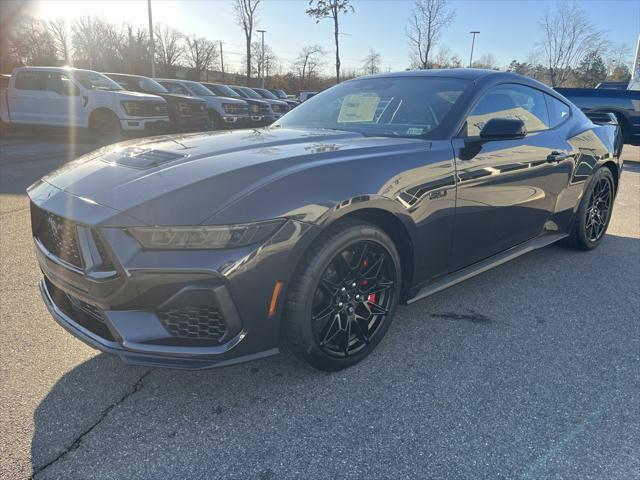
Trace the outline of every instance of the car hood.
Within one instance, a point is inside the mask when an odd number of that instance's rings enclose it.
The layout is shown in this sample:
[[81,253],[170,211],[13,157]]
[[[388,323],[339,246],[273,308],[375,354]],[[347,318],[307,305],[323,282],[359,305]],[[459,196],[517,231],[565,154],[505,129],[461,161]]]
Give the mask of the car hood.
[[425,148],[424,140],[380,137],[365,137],[356,133],[311,129],[307,130],[272,128],[257,130],[244,130],[163,136],[116,144],[81,157],[45,177],[44,181],[68,193],[125,213],[143,223],[151,225],[192,225],[201,223],[237,200],[284,176],[321,164],[345,161],[365,155],[393,154],[405,149]]
[[161,100],[160,96],[153,94],[138,92],[122,90],[113,91],[99,90],[99,89],[93,91],[95,95],[107,96],[111,96],[116,95],[122,100],[152,101],[156,101]]
[[205,104],[207,103],[203,100],[185,95],[173,93],[161,93],[157,94],[163,98],[168,101],[178,101],[191,104]]

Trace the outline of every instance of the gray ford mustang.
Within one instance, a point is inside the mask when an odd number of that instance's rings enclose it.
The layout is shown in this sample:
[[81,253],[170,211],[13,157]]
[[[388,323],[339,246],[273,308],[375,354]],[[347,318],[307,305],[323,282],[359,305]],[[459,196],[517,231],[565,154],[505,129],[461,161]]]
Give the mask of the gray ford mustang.
[[347,81],[310,99],[266,129],[164,136],[111,145],[73,161],[29,187],[33,234],[42,273],[41,294],[54,319],[75,336],[102,351],[119,355],[126,363],[183,368],[220,366],[276,354],[283,343],[318,368],[335,371],[358,362],[372,351],[389,329],[397,304],[415,301],[531,250],[562,240],[574,248],[589,250],[601,244],[609,222],[622,167],[618,126],[607,121],[596,124],[558,93],[533,80],[513,74],[463,69],[385,74]]

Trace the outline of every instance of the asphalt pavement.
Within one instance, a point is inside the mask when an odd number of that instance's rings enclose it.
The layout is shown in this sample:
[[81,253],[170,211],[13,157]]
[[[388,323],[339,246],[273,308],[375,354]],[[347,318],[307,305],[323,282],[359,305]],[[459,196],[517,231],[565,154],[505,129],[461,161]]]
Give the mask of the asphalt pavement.
[[[70,154],[64,143],[30,145],[28,153],[18,144],[0,144],[0,368],[0,479],[157,479],[180,478],[245,479],[547,479],[640,479],[640,165],[627,164],[607,237],[596,251],[585,253],[552,246],[536,251],[410,306],[401,307],[385,339],[368,359],[342,373],[319,373],[287,354],[228,368],[194,372],[129,367],[110,356],[96,352],[67,333],[51,319],[38,295],[39,273],[31,243],[26,186],[92,145],[80,145]],[[625,157],[640,161],[640,149],[625,148]]]

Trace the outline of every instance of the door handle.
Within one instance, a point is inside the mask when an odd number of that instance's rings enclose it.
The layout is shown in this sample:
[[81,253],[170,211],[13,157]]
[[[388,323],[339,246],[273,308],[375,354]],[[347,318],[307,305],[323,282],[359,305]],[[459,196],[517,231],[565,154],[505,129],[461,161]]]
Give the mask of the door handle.
[[562,152],[553,151],[547,158],[547,162],[552,163],[557,163],[570,157],[570,155],[566,153]]

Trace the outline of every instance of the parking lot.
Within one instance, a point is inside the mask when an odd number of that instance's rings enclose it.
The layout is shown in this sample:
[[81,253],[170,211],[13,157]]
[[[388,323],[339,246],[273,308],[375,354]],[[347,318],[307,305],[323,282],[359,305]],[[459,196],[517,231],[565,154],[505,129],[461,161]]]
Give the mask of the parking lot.
[[[400,308],[391,329],[376,351],[358,366],[336,373],[317,372],[286,353],[257,362],[221,369],[193,372],[129,367],[82,344],[55,323],[40,300],[37,284],[40,276],[32,248],[26,187],[50,170],[94,147],[80,142],[70,150],[65,140],[53,139],[47,143],[3,142],[0,164],[0,300],[2,388],[0,402],[0,478],[136,478],[220,478],[229,479],[346,478],[637,479],[640,472],[640,164],[627,163],[607,237],[598,250],[584,254],[554,245],[527,255],[417,303]],[[640,162],[640,148],[625,147],[625,158]]]

